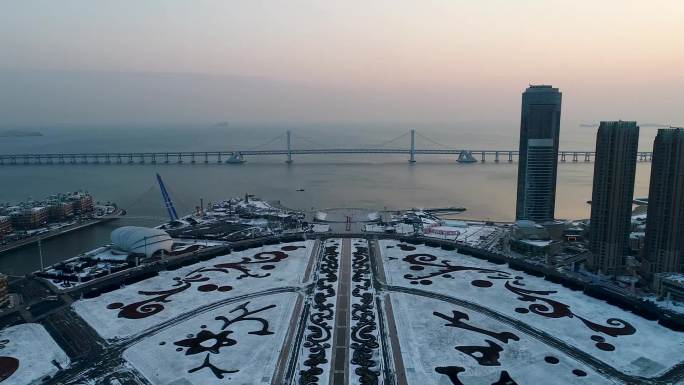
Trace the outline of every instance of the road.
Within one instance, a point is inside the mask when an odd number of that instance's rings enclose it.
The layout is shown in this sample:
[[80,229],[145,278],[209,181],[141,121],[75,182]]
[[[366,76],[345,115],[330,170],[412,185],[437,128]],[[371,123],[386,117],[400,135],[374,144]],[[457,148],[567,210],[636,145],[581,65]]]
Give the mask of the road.
[[32,244],[36,243],[40,240],[44,240],[56,237],[98,224],[121,218],[117,216],[115,217],[99,218],[89,219],[55,229],[42,234],[33,236],[12,242],[6,245],[0,246],[0,255],[5,252],[28,246]]

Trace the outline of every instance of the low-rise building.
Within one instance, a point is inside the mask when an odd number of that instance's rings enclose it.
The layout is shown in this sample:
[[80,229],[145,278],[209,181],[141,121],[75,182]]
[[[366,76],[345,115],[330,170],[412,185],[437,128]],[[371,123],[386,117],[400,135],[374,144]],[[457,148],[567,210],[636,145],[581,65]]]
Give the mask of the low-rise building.
[[684,302],[684,274],[678,273],[655,273],[654,278],[653,285],[658,295],[664,297],[668,297],[673,300],[677,301]]
[[73,204],[70,202],[66,202],[61,201],[52,203],[48,206],[49,212],[49,220],[60,221],[66,219],[74,215]]
[[71,203],[75,214],[80,215],[87,213],[92,212],[94,208],[93,199],[91,195],[86,193],[79,192],[71,194],[67,197],[67,201]]
[[630,250],[633,255],[641,255],[644,247],[645,239],[645,232],[641,231],[630,232],[629,244]]
[[40,206],[36,207],[27,207],[19,209],[10,213],[11,220],[13,228],[25,230],[34,229],[43,226],[48,223],[49,213],[47,207]]
[[13,229],[11,221],[11,217],[7,216],[0,216],[0,239],[3,239],[5,235],[11,233]]
[[8,305],[10,301],[7,276],[4,274],[0,273],[0,308],[4,307]]
[[561,242],[552,239],[547,229],[543,226],[528,220],[520,220],[515,222],[511,232],[510,246],[513,251],[530,256],[548,256],[557,252],[561,247]]

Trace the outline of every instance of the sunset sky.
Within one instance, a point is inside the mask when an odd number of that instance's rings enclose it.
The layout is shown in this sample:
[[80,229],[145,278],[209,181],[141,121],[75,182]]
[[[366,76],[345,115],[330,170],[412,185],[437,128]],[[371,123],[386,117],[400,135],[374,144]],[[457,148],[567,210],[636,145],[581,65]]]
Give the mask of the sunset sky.
[[[475,1],[440,0],[332,1],[309,0],[239,1],[176,0],[103,2],[86,0],[40,1],[4,1],[0,7],[0,111],[10,123],[120,119],[121,110],[128,113],[127,121],[166,121],[219,120],[227,114],[239,120],[466,120],[516,120],[519,114],[520,94],[529,83],[547,83],[559,87],[564,95],[563,118],[581,122],[615,118],[684,125],[684,2],[680,0],[629,1],[501,0]],[[123,76],[152,95],[160,94],[148,109],[134,108],[141,101],[129,98],[120,84]],[[174,99],[161,89],[159,75],[179,84],[171,91],[203,96],[190,100]],[[70,83],[80,94],[102,92],[101,100],[70,95],[62,99]],[[249,89],[249,101],[241,99],[236,108],[234,91]],[[76,111],[85,105],[95,112],[76,118]],[[172,107],[177,104],[185,104],[182,112]],[[294,100],[285,97],[291,88]],[[314,109],[300,106],[312,102]],[[239,88],[230,85],[239,78]]]

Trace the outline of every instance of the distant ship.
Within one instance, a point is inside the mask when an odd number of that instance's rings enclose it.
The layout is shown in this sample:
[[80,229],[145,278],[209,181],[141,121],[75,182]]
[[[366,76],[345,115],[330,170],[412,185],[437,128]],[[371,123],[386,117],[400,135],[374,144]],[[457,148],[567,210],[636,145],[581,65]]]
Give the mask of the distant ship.
[[462,163],[476,163],[477,161],[473,156],[471,151],[461,151],[457,160],[457,162]]
[[300,188],[295,191],[302,192],[306,190],[302,188],[301,188]]
[[225,163],[232,164],[239,164],[246,163],[242,154],[238,152],[233,152],[230,157]]

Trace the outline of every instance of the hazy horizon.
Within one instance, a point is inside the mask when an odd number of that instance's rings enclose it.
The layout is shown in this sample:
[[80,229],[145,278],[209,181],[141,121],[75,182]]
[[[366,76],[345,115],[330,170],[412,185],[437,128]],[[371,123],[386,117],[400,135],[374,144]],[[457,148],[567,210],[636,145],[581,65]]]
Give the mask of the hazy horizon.
[[62,2],[40,1],[6,3],[0,7],[0,46],[4,50],[0,73],[0,126],[62,125],[175,124],[230,121],[269,122],[390,122],[519,121],[520,95],[529,84],[551,84],[563,91],[563,124],[595,123],[601,120],[635,120],[641,123],[684,124],[684,50],[677,49],[684,34],[684,3],[671,0],[648,2],[610,0],[601,2],[553,1],[490,2],[440,1],[317,2],[304,0],[281,2],[166,1],[101,3],[75,0]]

